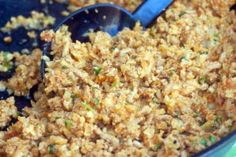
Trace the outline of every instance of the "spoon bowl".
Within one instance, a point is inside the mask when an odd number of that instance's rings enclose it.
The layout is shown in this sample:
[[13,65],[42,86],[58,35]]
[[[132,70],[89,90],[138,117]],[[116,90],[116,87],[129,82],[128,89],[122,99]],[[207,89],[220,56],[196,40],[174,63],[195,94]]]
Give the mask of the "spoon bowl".
[[57,30],[63,25],[67,25],[70,32],[72,32],[72,36],[71,37],[73,41],[78,40],[81,42],[87,42],[89,41],[88,37],[88,33],[92,32],[101,31],[109,33],[112,36],[114,36],[125,27],[129,28],[133,28],[136,22],[132,17],[132,14],[130,13],[125,9],[121,7],[115,5],[109,4],[97,4],[95,5],[89,6],[79,10],[73,13],[65,19],[57,26],[55,30]]
[[[172,0],[146,0],[132,13],[121,7],[113,4],[97,4],[86,7],[78,10],[67,17],[57,26],[55,27],[54,31],[57,31],[61,26],[66,25],[68,26],[68,30],[72,33],[71,37],[73,41],[79,40],[81,42],[89,42],[88,34],[92,32],[102,31],[108,33],[112,36],[115,36],[119,32],[125,28],[129,28],[132,29],[138,20],[144,28],[146,28],[153,23],[153,22],[161,13],[165,11],[168,6],[174,1]],[[43,55],[50,56],[50,43],[46,43],[43,48]],[[45,62],[46,61],[42,60],[41,65],[41,75],[43,79],[45,72]]]

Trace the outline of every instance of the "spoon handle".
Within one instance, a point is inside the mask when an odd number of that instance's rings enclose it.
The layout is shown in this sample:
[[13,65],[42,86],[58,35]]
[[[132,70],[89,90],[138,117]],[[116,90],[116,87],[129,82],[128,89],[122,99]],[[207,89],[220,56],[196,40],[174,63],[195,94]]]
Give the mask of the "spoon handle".
[[141,22],[142,26],[146,28],[147,27],[156,19],[156,17],[160,15],[173,1],[174,0],[145,0],[133,13],[133,18],[136,20]]

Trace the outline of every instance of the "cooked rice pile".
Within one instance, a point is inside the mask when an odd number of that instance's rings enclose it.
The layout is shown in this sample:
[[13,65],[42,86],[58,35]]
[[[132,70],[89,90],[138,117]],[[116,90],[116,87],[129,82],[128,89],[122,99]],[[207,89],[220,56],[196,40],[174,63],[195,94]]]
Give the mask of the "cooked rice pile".
[[[41,79],[40,76],[40,68],[41,54],[42,54],[40,49],[36,49],[34,50],[33,50],[31,55],[21,54],[17,52],[16,52],[12,54],[8,52],[3,52],[0,54],[0,70],[1,68],[4,73],[5,71],[3,70],[7,69],[6,71],[12,68],[13,66],[12,60],[14,59],[15,69],[14,75],[6,81],[1,81],[0,84],[0,91],[4,91],[6,88],[9,94],[13,94],[16,96],[28,96],[31,88],[39,83]],[[2,58],[10,58],[8,59],[3,59],[3,61],[1,61]]]
[[236,17],[233,11],[229,12],[230,7],[235,1],[214,0],[202,1],[198,0],[190,1],[176,1],[167,11],[151,28],[145,31],[138,25],[133,30],[125,29],[115,37],[110,37],[107,33],[99,32],[90,35],[91,43],[72,42],[67,27],[62,27],[56,34],[50,31],[42,33],[42,39],[47,40],[52,40],[52,50],[53,60],[47,62],[48,68],[43,84],[39,84],[39,89],[35,94],[35,102],[32,102],[32,108],[24,108],[26,117],[18,116],[18,122],[10,127],[7,132],[0,132],[0,156],[88,156],[190,156],[211,145],[230,132],[236,130],[236,42]]
[[17,117],[17,109],[14,104],[15,102],[14,97],[11,97],[5,100],[0,100],[0,114],[1,112],[0,117],[0,128],[3,127],[5,127],[10,121],[14,116],[14,118]]
[[33,51],[31,55],[21,55],[18,53],[14,53],[16,67],[15,71],[14,76],[9,79],[8,80],[5,84],[8,89],[14,93],[14,95],[19,96],[26,96],[29,94],[29,90],[35,85],[39,83],[40,79],[40,68],[41,54],[41,50],[37,49],[33,50]]
[[6,72],[11,69],[12,69],[13,65],[12,59],[13,61],[13,55],[8,52],[3,52],[2,50],[0,53],[0,72]]
[[55,18],[51,16],[47,16],[43,13],[35,11],[32,11],[30,17],[25,17],[21,15],[14,17],[11,18],[10,21],[8,21],[4,27],[0,29],[3,32],[10,32],[12,30],[16,29],[20,27],[24,27],[27,30],[38,29],[40,30],[54,24],[55,20]]

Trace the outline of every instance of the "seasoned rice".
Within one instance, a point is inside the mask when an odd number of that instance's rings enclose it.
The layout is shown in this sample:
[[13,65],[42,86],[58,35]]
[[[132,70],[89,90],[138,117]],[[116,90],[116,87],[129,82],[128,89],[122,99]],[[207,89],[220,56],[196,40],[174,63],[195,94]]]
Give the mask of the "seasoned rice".
[[40,80],[40,68],[41,54],[41,50],[37,49],[35,49],[32,53],[31,55],[21,55],[18,53],[14,53],[13,55],[15,59],[16,68],[13,77],[12,77],[5,82],[5,86],[11,91],[13,91],[14,95],[19,96],[27,96],[29,93],[29,91],[33,86],[38,84]]
[[[128,156],[190,156],[197,153],[213,144],[229,133],[236,130],[236,44],[236,19],[234,11],[229,11],[230,6],[234,4],[236,0],[215,0],[199,1],[177,0],[172,5],[156,22],[151,28],[144,30],[138,23],[133,30],[125,29],[113,38],[108,33],[100,32],[90,34],[90,43],[73,42],[65,25],[58,32],[49,31],[43,32],[41,36],[43,40],[52,42],[52,50],[53,60],[49,60],[46,56],[41,57],[48,63],[44,80],[40,83],[39,70],[39,60],[41,56],[40,50],[34,51],[33,56],[14,54],[19,65],[15,75],[5,85],[17,95],[27,95],[30,88],[35,84],[39,84],[39,90],[35,93],[31,108],[25,107],[23,116],[18,115],[18,121],[6,131],[0,133],[0,156],[32,156],[36,157],[43,156],[73,157],[82,156],[115,156],[119,157]],[[5,116],[0,117],[3,126],[9,122],[9,117],[16,117],[15,111],[10,114],[0,110]],[[12,108],[13,101],[11,97],[5,101],[0,101],[1,107],[8,102]],[[135,0],[134,6],[127,9],[133,10],[140,2]],[[113,1],[126,6],[126,1]],[[88,5],[85,1],[80,6]]]
[[5,26],[1,28],[1,31],[4,32],[10,32],[12,30],[16,29],[20,27],[23,27],[27,30],[38,29],[40,30],[54,24],[55,20],[55,18],[51,16],[48,16],[43,13],[35,11],[32,11],[30,17],[25,17],[21,15],[20,15],[16,17],[12,17],[9,22],[7,22]]
[[14,97],[11,97],[5,100],[0,100],[0,105],[1,103],[0,108],[0,128],[4,127],[9,123],[11,119],[17,117],[17,108],[15,106],[15,102]]

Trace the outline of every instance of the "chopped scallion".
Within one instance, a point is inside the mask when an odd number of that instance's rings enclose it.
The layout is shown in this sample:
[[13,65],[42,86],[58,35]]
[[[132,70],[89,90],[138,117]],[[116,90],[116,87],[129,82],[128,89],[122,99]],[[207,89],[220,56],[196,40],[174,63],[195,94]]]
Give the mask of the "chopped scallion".
[[83,107],[89,111],[93,111],[94,112],[95,111],[90,105],[85,102],[83,102],[81,103]]
[[64,65],[63,64],[62,69],[68,69],[68,67]]
[[158,144],[155,144],[154,148],[156,151],[161,148],[162,143],[161,145],[161,143],[156,143]]
[[6,71],[10,70],[13,66],[13,64],[11,60],[12,59],[12,55],[8,52],[4,52],[2,53],[3,57],[3,61],[1,65],[3,68],[4,66],[4,71]]
[[198,83],[202,85],[203,84],[208,82],[208,79],[205,77],[200,78],[198,79]]
[[183,10],[181,13],[180,11],[179,17],[180,17],[186,14],[185,10],[184,12]]
[[183,60],[187,61],[189,60],[185,57],[187,56],[182,56],[180,59],[180,61],[185,61]]
[[99,105],[100,101],[98,98],[94,98],[93,101],[95,105]]
[[116,87],[117,86],[117,82],[113,82],[112,85],[112,87]]
[[208,51],[201,51],[200,53],[201,55],[206,54],[208,54]]
[[117,48],[115,46],[110,49],[113,51]]
[[216,44],[219,40],[219,35],[218,34],[214,34],[213,39],[213,43]]
[[217,124],[221,124],[223,120],[221,119],[223,119],[222,116],[217,116],[215,119],[215,123]]
[[201,144],[205,146],[207,146],[207,140],[204,138],[203,137],[200,141],[200,145]]
[[94,75],[99,75],[102,69],[103,68],[99,67],[95,66],[93,69],[94,73],[96,74]]
[[54,144],[50,144],[49,146],[48,144],[48,153],[50,154],[54,154],[55,152],[55,145]]
[[211,136],[210,134],[209,139],[211,142],[211,143],[215,143],[216,141],[216,137],[212,135]]
[[64,122],[66,127],[69,128],[73,127],[73,122],[70,120],[65,120],[65,122]]

